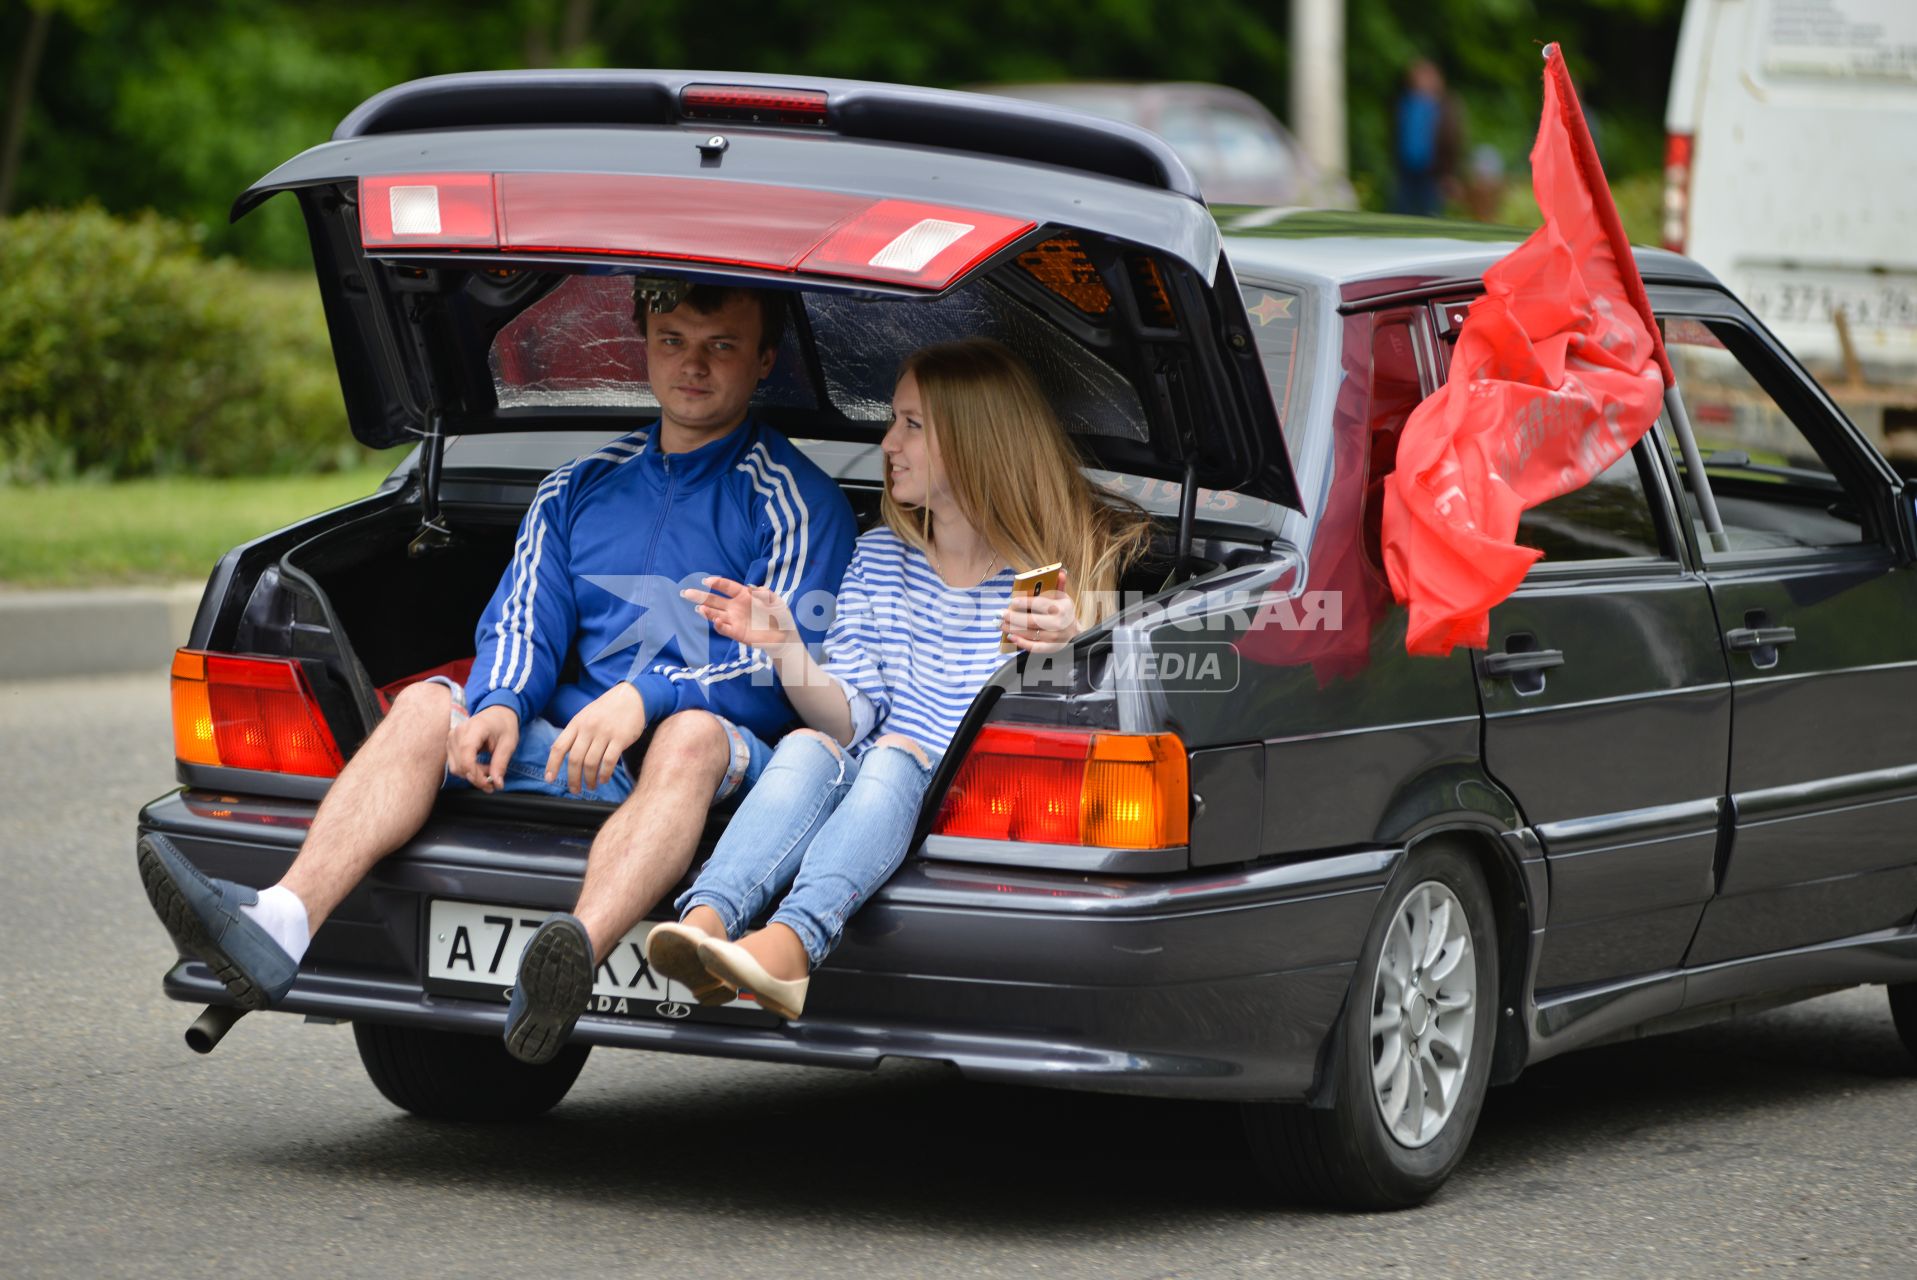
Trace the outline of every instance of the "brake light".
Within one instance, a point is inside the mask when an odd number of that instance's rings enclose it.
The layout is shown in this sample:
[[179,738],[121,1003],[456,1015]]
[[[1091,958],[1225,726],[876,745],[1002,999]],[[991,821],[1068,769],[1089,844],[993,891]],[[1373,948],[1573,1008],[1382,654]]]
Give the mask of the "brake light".
[[787,89],[766,89],[736,86],[708,85],[689,85],[682,90],[680,97],[682,115],[688,119],[729,119],[800,125],[822,125],[826,123],[827,94],[822,91]]
[[1032,222],[990,214],[896,200],[880,200],[831,230],[805,257],[802,270],[864,279],[943,287],[1031,228]]
[[367,178],[361,182],[362,243],[370,251],[413,246],[531,253],[608,254],[729,264],[785,273],[813,273],[941,290],[1035,226],[1028,220],[958,208],[839,193],[711,179],[608,174],[516,174]]
[[1176,735],[1103,733],[1009,725],[983,726],[963,760],[934,827],[935,833],[954,836],[1129,849],[1165,848],[1189,843],[1189,788],[1187,755]]
[[176,652],[171,673],[173,721],[177,759],[187,763],[322,777],[337,776],[344,760],[321,712],[303,668],[293,659],[240,657],[183,649]]
[[490,174],[434,174],[402,177],[363,178],[360,185],[360,213],[363,247],[371,248],[418,246],[437,248],[494,248],[499,242],[494,176]]
[[826,228],[855,215],[871,202],[867,198],[798,189],[755,187],[749,192],[738,191],[743,184],[684,178],[643,178],[627,175],[507,174],[498,177],[504,216],[500,248],[520,252],[595,252],[751,265],[781,271],[795,271]]
[[1688,134],[1671,133],[1667,136],[1663,205],[1662,240],[1665,248],[1680,253],[1684,252],[1688,237],[1689,201],[1693,156],[1693,137]]

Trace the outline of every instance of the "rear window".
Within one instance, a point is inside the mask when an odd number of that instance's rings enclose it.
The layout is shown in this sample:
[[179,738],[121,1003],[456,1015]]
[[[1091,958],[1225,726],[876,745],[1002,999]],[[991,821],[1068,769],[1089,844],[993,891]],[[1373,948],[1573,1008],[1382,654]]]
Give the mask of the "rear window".
[[1301,291],[1272,284],[1248,283],[1241,288],[1243,302],[1251,322],[1256,346],[1294,469],[1299,465],[1297,452],[1304,409],[1304,393],[1309,381],[1309,331],[1306,323],[1308,299]]
[[[1030,363],[1066,427],[1074,433],[1144,441],[1149,437],[1139,396],[1119,373],[990,281],[982,281],[931,300],[880,298],[843,293],[791,292],[786,296],[802,311],[802,324],[792,324],[775,369],[754,401],[758,405],[836,410],[854,421],[879,423],[889,419],[892,392],[900,361],[920,345],[972,336],[995,337]],[[489,367],[500,408],[576,408],[655,409],[658,403],[647,381],[646,348],[633,324],[630,275],[569,275],[500,330],[489,351]],[[805,331],[817,350],[815,373],[802,346]]]

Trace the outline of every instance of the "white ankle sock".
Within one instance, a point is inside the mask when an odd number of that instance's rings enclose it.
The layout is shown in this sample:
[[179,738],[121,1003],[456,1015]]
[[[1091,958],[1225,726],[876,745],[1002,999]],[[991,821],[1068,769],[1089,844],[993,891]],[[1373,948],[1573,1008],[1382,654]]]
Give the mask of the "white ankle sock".
[[296,963],[301,959],[310,942],[310,929],[307,911],[299,896],[283,886],[276,885],[260,891],[256,904],[241,906],[241,912],[263,928]]

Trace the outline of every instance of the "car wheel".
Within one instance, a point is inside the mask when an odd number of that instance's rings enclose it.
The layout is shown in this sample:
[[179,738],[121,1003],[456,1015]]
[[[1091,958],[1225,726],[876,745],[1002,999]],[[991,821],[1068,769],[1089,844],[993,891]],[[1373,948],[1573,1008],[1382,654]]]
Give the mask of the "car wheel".
[[1260,1169],[1275,1189],[1288,1198],[1366,1210],[1405,1208],[1422,1203],[1439,1189],[1459,1163],[1480,1115],[1491,1066],[1499,988],[1497,936],[1490,894],[1475,860],[1453,848],[1435,847],[1417,851],[1393,874],[1366,940],[1326,1068],[1336,1074],[1331,1107],[1253,1103],[1245,1108],[1247,1133]]
[[542,1115],[565,1097],[582,1069],[591,1048],[587,1045],[566,1045],[554,1060],[535,1067],[512,1058],[498,1037],[360,1022],[355,1022],[354,1033],[361,1059],[374,1085],[394,1105],[422,1117],[453,1120],[524,1120]]
[[1913,1059],[1913,1067],[1917,1069],[1917,982],[1888,985],[1887,990],[1894,1024],[1907,1051]]

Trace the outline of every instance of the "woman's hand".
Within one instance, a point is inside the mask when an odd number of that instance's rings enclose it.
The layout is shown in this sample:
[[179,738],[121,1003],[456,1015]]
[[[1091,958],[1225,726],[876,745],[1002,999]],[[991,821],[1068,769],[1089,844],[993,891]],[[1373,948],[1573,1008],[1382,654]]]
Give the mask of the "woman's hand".
[[1080,630],[1074,602],[1068,592],[1068,574],[1061,568],[1058,588],[1036,596],[1016,596],[1008,607],[1001,628],[1007,639],[1018,648],[1029,652],[1048,653],[1062,649]]
[[785,601],[775,592],[764,586],[750,587],[726,578],[714,576],[702,579],[708,590],[686,589],[680,594],[695,605],[701,616],[707,619],[718,633],[745,646],[770,650],[802,644],[802,638]]

